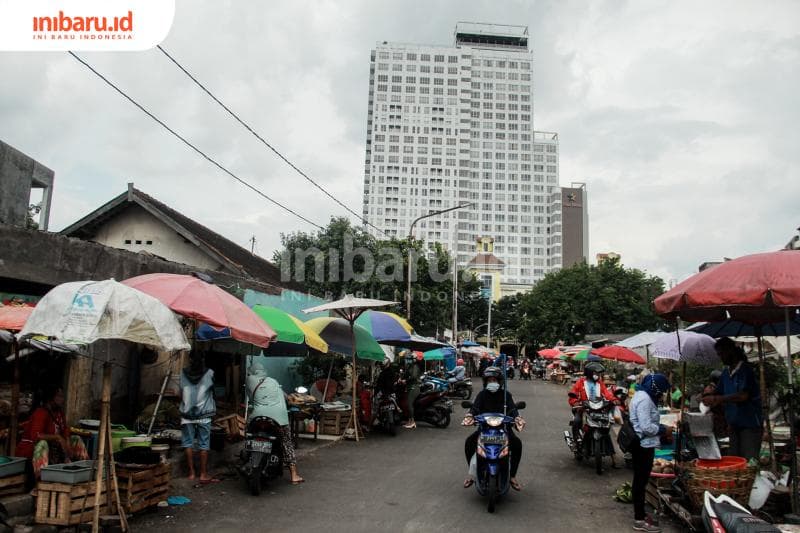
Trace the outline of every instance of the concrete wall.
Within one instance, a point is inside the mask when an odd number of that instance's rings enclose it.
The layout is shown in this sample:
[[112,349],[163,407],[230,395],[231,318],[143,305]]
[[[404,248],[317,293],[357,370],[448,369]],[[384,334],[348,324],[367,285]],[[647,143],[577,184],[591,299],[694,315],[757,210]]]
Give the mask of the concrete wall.
[[24,227],[29,206],[32,187],[41,187],[45,188],[42,200],[40,218],[40,229],[46,230],[49,218],[49,208],[52,192],[54,172],[23,153],[0,141],[0,223]]
[[120,214],[106,222],[92,240],[104,245],[136,252],[142,251],[150,253],[174,262],[196,266],[200,268],[213,271],[219,269],[221,265],[158,219],[138,205],[131,205]]

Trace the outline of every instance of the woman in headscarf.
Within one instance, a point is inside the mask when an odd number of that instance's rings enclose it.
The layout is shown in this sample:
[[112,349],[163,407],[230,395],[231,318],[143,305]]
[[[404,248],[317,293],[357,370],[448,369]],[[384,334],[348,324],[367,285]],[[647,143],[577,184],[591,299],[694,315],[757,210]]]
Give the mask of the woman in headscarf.
[[284,457],[284,463],[290,470],[292,484],[298,484],[304,482],[303,478],[298,474],[296,456],[290,429],[285,395],[280,385],[275,379],[268,377],[263,361],[255,359],[249,368],[246,384],[250,407],[247,420],[248,424],[253,418],[261,416],[268,417],[275,421],[281,428],[281,440]]
[[668,380],[662,373],[648,374],[643,378],[630,404],[630,421],[639,439],[633,443],[630,449],[632,456],[634,471],[632,485],[632,492],[634,507],[634,530],[655,533],[662,531],[645,512],[645,491],[652,469],[654,458],[655,448],[659,446],[662,438],[666,440],[671,439],[672,429],[660,424],[660,417],[657,405],[670,390],[671,386]]

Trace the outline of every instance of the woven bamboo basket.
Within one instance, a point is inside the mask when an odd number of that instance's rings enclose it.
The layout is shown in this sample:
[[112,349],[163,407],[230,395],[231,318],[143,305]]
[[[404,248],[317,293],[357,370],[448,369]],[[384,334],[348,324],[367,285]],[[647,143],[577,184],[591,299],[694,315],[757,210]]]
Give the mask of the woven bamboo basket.
[[703,504],[704,492],[708,491],[715,496],[725,494],[743,505],[747,505],[753,484],[758,471],[758,467],[751,467],[733,470],[700,468],[690,466],[685,469],[687,473],[685,485],[689,496],[696,508],[701,508]]

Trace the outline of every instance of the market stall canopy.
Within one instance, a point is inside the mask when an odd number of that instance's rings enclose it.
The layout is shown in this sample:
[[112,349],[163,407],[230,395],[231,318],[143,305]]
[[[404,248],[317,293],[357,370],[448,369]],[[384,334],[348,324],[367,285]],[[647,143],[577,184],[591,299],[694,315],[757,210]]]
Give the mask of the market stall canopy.
[[[571,359],[575,361],[601,361],[602,359],[600,356],[592,354],[591,349],[586,349],[574,355]],[[569,357],[567,356],[559,356],[562,357]]]
[[379,311],[367,310],[356,319],[356,323],[366,329],[378,342],[391,345],[393,341],[405,341],[410,340],[413,329],[405,319],[394,313]]
[[542,357],[548,359],[552,359],[558,357],[563,353],[561,351],[555,348],[550,348],[548,349],[543,349],[538,351],[537,354]]
[[596,355],[604,359],[613,360],[621,362],[645,365],[647,361],[635,352],[627,348],[616,345],[612,345],[591,350],[591,354]]
[[456,358],[456,350],[451,347],[446,347],[444,348],[439,348],[423,352],[423,356],[424,360],[434,361],[439,360],[443,360],[446,358]]
[[650,346],[650,352],[653,357],[663,359],[668,359],[676,361],[703,364],[709,366],[719,365],[720,360],[714,348],[715,340],[710,336],[690,331],[680,330],[663,336]]
[[800,250],[782,250],[775,252],[748,255],[716,265],[690,277],[655,299],[653,303],[657,314],[665,318],[680,318],[684,320],[713,322],[731,319],[754,324],[767,324],[785,320],[784,308],[800,308]]
[[190,346],[178,320],[171,310],[155,298],[113,280],[99,281],[83,281],[67,283],[55,287],[40,300],[20,333],[20,339],[38,335],[55,338],[66,343],[89,344],[100,339],[118,339],[146,345],[164,351],[188,350]]
[[276,344],[283,344],[306,345],[310,348],[319,352],[328,353],[328,344],[314,331],[303,322],[292,315],[284,311],[274,307],[259,305],[255,305],[252,309],[254,313],[258,316],[276,333]]
[[17,331],[21,330],[34,308],[27,306],[0,306],[0,329],[4,330]]
[[479,343],[469,340],[465,340],[459,345],[462,347],[469,347],[480,346]]
[[122,281],[126,285],[135,288],[156,298],[180,315],[204,322],[218,329],[229,328],[231,336],[236,340],[265,348],[277,335],[247,306],[231,294],[219,287],[194,276],[163,273],[154,273],[135,277]]
[[355,351],[353,346],[351,332],[351,324],[342,318],[328,317],[321,317],[306,321],[306,326],[319,335],[329,345],[329,350],[346,355],[354,353],[358,358],[379,361],[383,361],[385,357],[384,351],[367,330],[360,326],[353,324],[352,332],[355,338]]
[[639,348],[651,345],[658,339],[667,333],[659,331],[652,332],[648,331],[645,331],[617,342],[614,346],[618,346],[631,349]]

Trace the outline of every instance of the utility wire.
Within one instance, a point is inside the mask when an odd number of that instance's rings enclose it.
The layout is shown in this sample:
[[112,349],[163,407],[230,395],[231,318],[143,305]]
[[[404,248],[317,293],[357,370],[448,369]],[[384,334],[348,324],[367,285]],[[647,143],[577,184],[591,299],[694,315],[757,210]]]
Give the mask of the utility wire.
[[68,53],[91,71],[126,99],[193,150],[205,159],[237,181],[268,201],[320,230],[324,228],[301,215],[295,211],[270,197],[258,189],[223,166],[198,148],[166,124],[119,88],[85,61],[70,50]]
[[295,171],[339,205],[350,213],[354,215],[365,224],[372,227],[382,233],[391,236],[389,233],[368,222],[362,215],[354,211],[331,194],[323,187],[289,160],[227,106],[222,102],[171,55],[160,45],[156,47],[211,98],[263,144],[287,164]]

